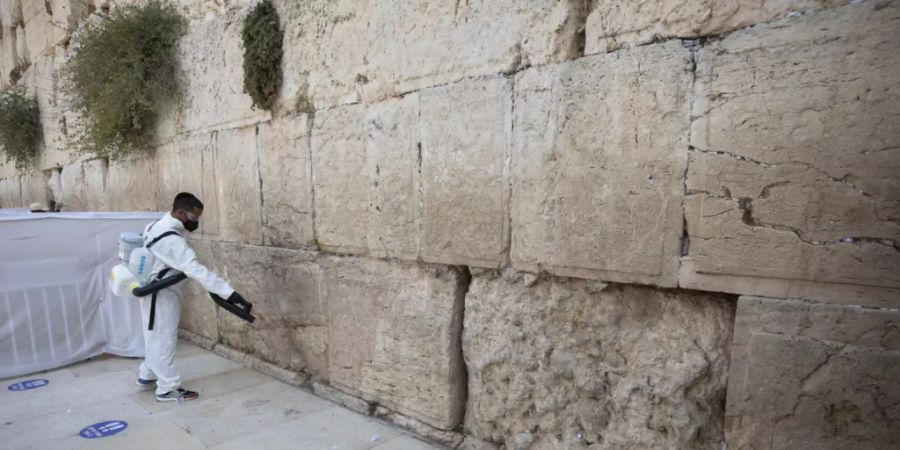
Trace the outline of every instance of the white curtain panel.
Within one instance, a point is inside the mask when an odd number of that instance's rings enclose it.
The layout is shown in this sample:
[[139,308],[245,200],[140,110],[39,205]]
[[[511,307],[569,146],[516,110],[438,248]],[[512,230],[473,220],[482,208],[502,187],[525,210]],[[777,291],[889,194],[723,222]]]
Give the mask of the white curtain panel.
[[161,213],[34,213],[0,209],[0,378],[14,377],[59,367],[104,353],[140,358],[144,355],[139,303],[134,297],[115,297],[108,286],[109,270],[117,262],[118,235],[124,231],[142,232],[147,224],[161,217]]

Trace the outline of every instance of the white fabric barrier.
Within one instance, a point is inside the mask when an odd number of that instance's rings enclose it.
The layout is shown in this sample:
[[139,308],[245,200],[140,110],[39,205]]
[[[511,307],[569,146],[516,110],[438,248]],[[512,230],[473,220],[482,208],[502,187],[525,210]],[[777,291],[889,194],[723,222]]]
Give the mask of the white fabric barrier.
[[161,217],[160,213],[22,213],[18,214],[0,214],[0,378],[18,376],[59,367],[104,353],[140,358],[144,354],[139,302],[133,298],[115,297],[108,286],[109,271],[117,261],[118,235],[125,231],[142,232],[147,224]]

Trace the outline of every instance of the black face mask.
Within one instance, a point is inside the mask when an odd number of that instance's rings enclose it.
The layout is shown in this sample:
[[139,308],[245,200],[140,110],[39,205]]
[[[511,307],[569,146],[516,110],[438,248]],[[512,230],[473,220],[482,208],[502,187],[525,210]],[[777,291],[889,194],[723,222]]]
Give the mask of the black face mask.
[[193,220],[190,220],[182,222],[185,228],[188,232],[192,232],[196,230],[199,226],[199,221]]

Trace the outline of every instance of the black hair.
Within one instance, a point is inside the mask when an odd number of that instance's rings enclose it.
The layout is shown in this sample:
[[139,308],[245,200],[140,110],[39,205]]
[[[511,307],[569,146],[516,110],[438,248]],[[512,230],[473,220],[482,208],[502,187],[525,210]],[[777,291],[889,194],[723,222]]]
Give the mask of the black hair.
[[183,192],[177,194],[173,202],[173,206],[172,211],[182,210],[190,212],[194,209],[203,209],[204,207],[202,202],[197,197],[189,193]]

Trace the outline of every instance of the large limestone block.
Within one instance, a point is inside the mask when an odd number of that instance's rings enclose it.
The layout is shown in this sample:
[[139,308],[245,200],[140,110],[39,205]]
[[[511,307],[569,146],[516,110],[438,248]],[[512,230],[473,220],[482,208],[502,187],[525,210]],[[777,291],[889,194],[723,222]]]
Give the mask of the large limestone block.
[[[581,56],[577,34],[583,25],[587,9],[578,1],[528,0],[479,0],[463,2],[437,2],[425,0],[409,1],[372,2],[367,31],[371,38],[370,63],[364,75],[371,79],[372,86],[364,83],[363,94],[403,93],[458,80],[463,77],[511,72],[523,66],[550,64]],[[427,24],[427,26],[410,26],[410,24]],[[397,86],[385,86],[393,81]]]
[[185,86],[185,105],[180,117],[180,128],[172,131],[194,131],[246,125],[268,118],[268,111],[253,109],[250,97],[243,92],[243,51],[240,34],[246,9],[191,26],[187,34],[179,41],[179,54]]
[[[222,130],[213,134],[215,151],[214,174],[216,191],[213,211],[204,211],[204,217],[211,212],[218,220],[218,237],[225,241],[246,243],[258,245],[262,243],[261,222],[261,201],[257,146],[257,137],[258,127],[251,126],[237,129]],[[205,155],[202,167],[206,177]]]
[[591,10],[585,25],[585,54],[603,53],[625,47],[640,45],[667,38],[683,38],[718,35],[759,23],[768,21],[794,13],[817,10],[847,4],[851,0],[757,0],[753,1],[729,0],[675,0],[657,1],[602,0],[591,2]]
[[691,247],[683,268],[681,285],[694,288],[774,296],[791,296],[860,304],[900,306],[900,221],[900,121],[900,82],[895,71],[900,62],[900,27],[900,4],[892,3],[881,8],[874,2],[858,4],[738,32],[700,50],[691,139],[693,148],[687,182],[690,196],[685,208]]
[[63,100],[63,96],[60,92],[59,71],[60,66],[55,55],[41,55],[30,65],[28,70],[23,74],[23,81],[28,87],[29,94],[33,95],[37,98],[40,114],[41,133],[42,143],[38,152],[35,167],[41,169],[47,169],[64,165],[84,157],[71,149],[69,145]]
[[259,138],[259,159],[262,188],[263,239],[265,245],[294,248],[308,247],[314,245],[315,241],[313,226],[313,199],[311,177],[310,131],[311,119],[307,114],[295,117],[288,117],[279,119],[260,125]]
[[531,271],[543,269],[561,275],[675,286],[681,249],[683,180],[687,157],[689,118],[689,93],[692,80],[689,52],[676,42],[585,58],[574,62],[526,71],[516,79],[513,167],[512,234],[512,258],[515,268]]
[[372,105],[367,109],[364,127],[367,147],[367,178],[369,182],[369,193],[367,239],[370,255],[378,257],[410,259],[416,259],[418,255],[421,222],[420,215],[420,181],[417,133],[419,110],[419,94],[411,94],[399,99],[393,99]]
[[316,230],[318,242],[323,249],[339,252],[408,259],[415,259],[418,255],[420,215],[418,136],[419,97],[416,93],[370,105],[354,105],[327,110],[316,114],[312,138],[313,177],[315,188]]
[[502,77],[467,80],[447,86],[425,90],[420,93],[420,106],[422,217],[421,253],[424,261],[490,267],[500,267],[507,258],[509,227],[509,199],[508,164],[511,138],[512,88],[510,80]]
[[320,112],[316,114],[311,139],[315,213],[315,231],[318,243],[323,250],[346,253],[365,254],[367,247],[367,214],[369,190],[366,169],[366,140],[361,132],[366,110],[364,105],[353,105]]
[[45,208],[49,208],[51,199],[53,199],[49,183],[51,171],[33,171],[24,174],[19,178],[21,182],[21,207],[27,208],[33,203],[40,203]]
[[[68,34],[65,29],[59,26],[54,20],[54,18],[49,11],[41,7],[41,9],[24,21],[24,32],[26,55],[27,61],[36,61],[42,55],[52,52],[53,47],[67,38]],[[44,3],[36,0],[33,3]]]
[[[199,197],[206,207],[206,203],[201,191],[203,178],[202,165],[202,155],[205,149],[212,145],[210,134],[204,133],[183,136],[175,142],[157,148],[154,161],[157,180],[156,188],[157,209],[161,211],[167,211],[171,209],[174,198],[179,192],[189,192]],[[205,214],[201,220],[201,224],[216,214]],[[215,211],[211,208],[209,212]]]
[[547,64],[567,59],[580,54],[578,32],[583,23],[586,11],[580,2],[561,2],[553,0],[478,0],[465,2],[393,1],[316,0],[303,2],[277,1],[285,30],[285,41],[283,107],[293,110],[318,109],[365,100],[376,100],[473,76],[509,72],[523,65]]
[[377,402],[389,408],[443,430],[454,429],[461,420],[465,403],[465,374],[459,340],[461,331],[464,288],[468,276],[444,266],[429,266],[369,259],[332,257],[323,260],[324,277],[321,295],[327,310],[329,339],[328,352],[329,376],[331,383],[343,390]]
[[547,278],[530,281],[512,273],[498,274],[491,272],[474,277],[466,298],[463,348],[468,371],[469,398],[464,428],[473,436],[512,448],[633,448],[720,448],[723,437],[722,421],[733,319],[733,302],[720,295],[612,285],[586,280]]
[[733,361],[728,388],[726,411],[726,434],[729,448],[796,449],[894,448],[900,445],[900,387],[895,376],[900,370],[900,311],[811,303],[793,300],[741,297],[738,304],[734,336]]
[[104,210],[115,211],[157,211],[157,177],[153,159],[148,156],[120,161],[110,162],[105,181],[105,189],[102,191]]
[[[326,316],[319,294],[320,270],[311,253],[292,250],[223,243],[204,243],[210,268],[222,276],[243,296],[253,304],[253,313],[257,319],[252,325],[223,310],[218,311],[218,331],[225,344],[292,371],[303,371],[311,375],[324,378],[328,376]],[[207,294],[205,300],[212,303]]]
[[[179,328],[206,338],[213,342],[219,342],[218,308],[200,284],[191,280],[186,280],[179,284],[181,291],[181,310]],[[217,265],[216,244],[188,235],[188,244],[195,252],[199,262],[211,270],[215,271],[220,269]],[[228,313],[223,311],[223,315]]]
[[0,208],[20,208],[22,203],[21,177],[17,176],[0,179]]

